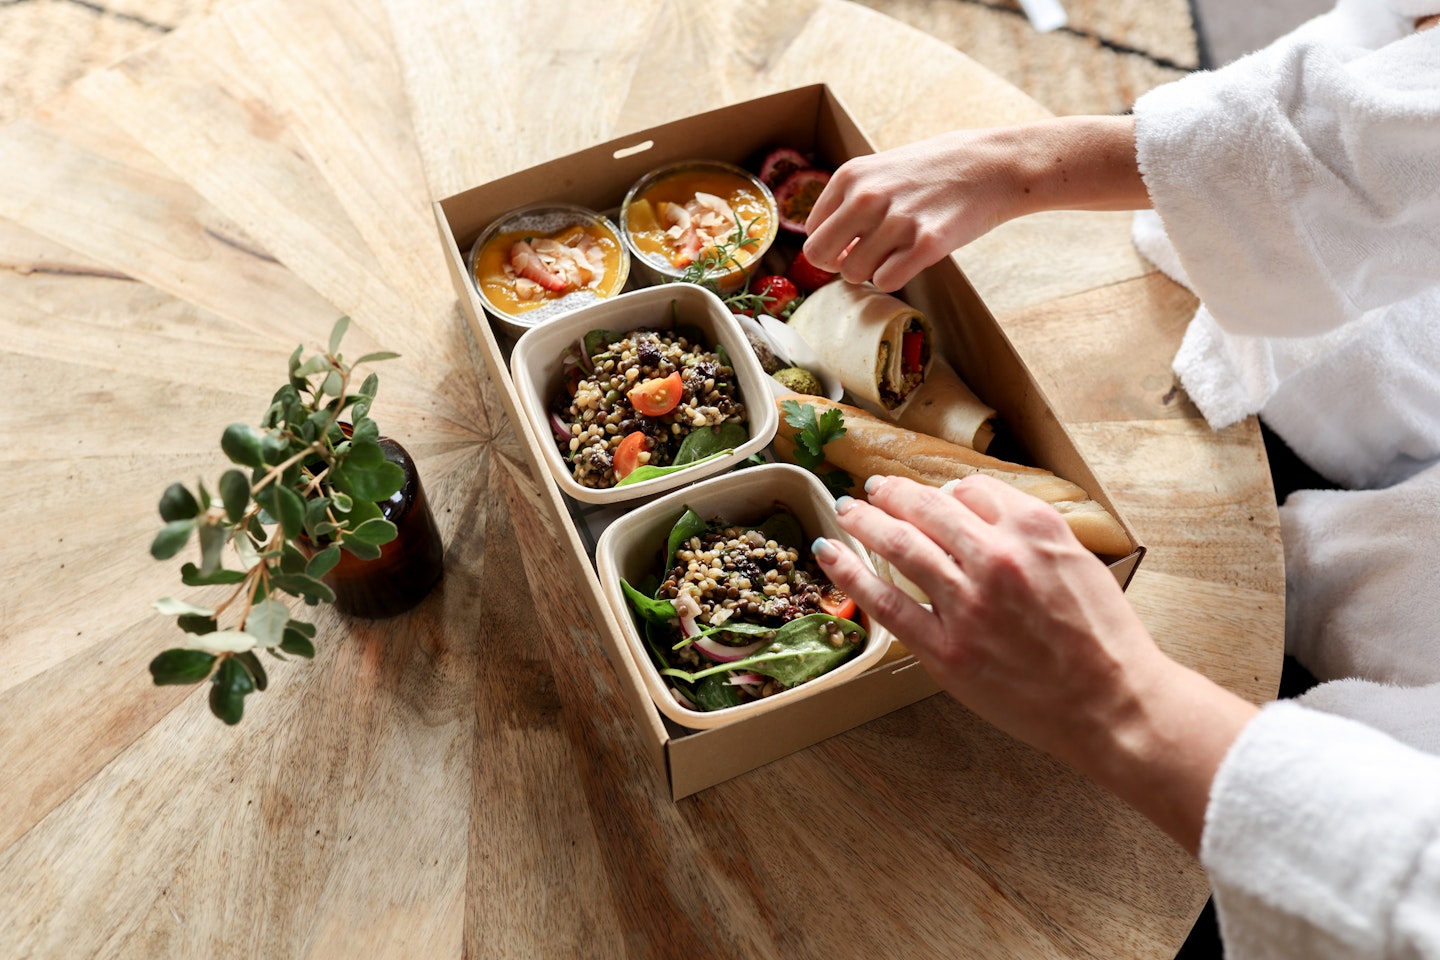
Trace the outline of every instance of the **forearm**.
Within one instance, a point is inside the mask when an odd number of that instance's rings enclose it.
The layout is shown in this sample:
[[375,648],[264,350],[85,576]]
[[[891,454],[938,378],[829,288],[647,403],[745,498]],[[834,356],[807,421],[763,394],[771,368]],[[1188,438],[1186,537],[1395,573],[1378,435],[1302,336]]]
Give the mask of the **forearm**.
[[1014,180],[1015,216],[1046,210],[1131,210],[1148,208],[1152,205],[1138,166],[1135,142],[1135,122],[1133,116],[1077,116],[1056,118],[992,131],[1011,161]]
[[1088,735],[1077,739],[1062,759],[1145,815],[1194,855],[1198,852],[1211,785],[1223,758],[1258,708],[1200,675],[1157,653],[1155,660],[1117,680],[1119,689],[1110,699],[1111,709],[1097,719]]

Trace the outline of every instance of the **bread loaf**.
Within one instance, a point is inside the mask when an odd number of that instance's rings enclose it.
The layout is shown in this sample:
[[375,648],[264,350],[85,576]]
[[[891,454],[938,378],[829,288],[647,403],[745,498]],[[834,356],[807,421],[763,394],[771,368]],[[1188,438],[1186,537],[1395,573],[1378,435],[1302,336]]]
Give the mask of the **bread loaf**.
[[[1102,505],[1092,500],[1083,488],[1044,469],[1010,463],[935,437],[915,432],[848,405],[813,396],[791,395],[780,398],[777,402],[793,401],[814,406],[817,417],[831,409],[838,409],[844,417],[846,435],[826,444],[823,450],[826,461],[850,474],[856,480],[855,496],[864,496],[859,485],[872,475],[899,476],[940,488],[973,473],[986,473],[1053,505],[1062,515],[1085,548],[1099,554],[1120,555],[1130,552],[1130,541],[1121,525]],[[786,421],[783,410],[774,449],[781,458],[794,462],[795,428]]]

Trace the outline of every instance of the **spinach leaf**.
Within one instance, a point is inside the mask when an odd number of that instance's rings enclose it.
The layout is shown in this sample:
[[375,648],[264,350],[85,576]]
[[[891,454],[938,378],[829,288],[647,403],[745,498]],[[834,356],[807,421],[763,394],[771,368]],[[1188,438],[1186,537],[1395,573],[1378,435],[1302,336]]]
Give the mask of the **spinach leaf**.
[[702,709],[708,711],[741,705],[745,701],[736,687],[728,683],[723,675],[712,675],[704,679],[694,686],[692,700]]
[[715,348],[715,352],[719,358],[722,365],[733,369],[734,366],[728,353],[723,344],[717,344]]
[[605,353],[610,344],[624,338],[624,333],[603,329],[596,329],[586,333],[583,339],[583,347],[585,355],[593,361],[596,356]]
[[664,572],[667,573],[674,565],[676,553],[685,542],[692,538],[703,534],[706,528],[706,522],[696,513],[687,507],[684,513],[677,521],[670,532],[667,543],[667,557]]
[[[844,661],[865,640],[865,631],[855,623],[825,614],[811,614],[789,622],[777,630],[774,641],[754,655],[740,660],[703,669],[692,673],[672,668],[661,669],[660,673],[696,683],[707,677],[735,670],[746,670],[770,676],[788,688],[826,673]],[[829,622],[838,623],[845,632],[845,642],[836,648],[829,643],[825,626]]]
[[[674,336],[686,338],[692,348],[703,349],[708,339],[700,328],[692,324],[679,323],[678,318],[673,330]],[[672,310],[675,304],[672,300]]]
[[727,448],[718,451],[711,455],[687,464],[658,467],[647,464],[639,466],[623,479],[617,482],[614,486],[619,487],[668,475],[676,472],[730,453],[733,449]]
[[723,423],[716,427],[694,429],[684,438],[672,462],[672,466],[685,466],[711,457],[719,453],[735,449],[749,439],[748,427],[741,422],[731,420]]
[[769,516],[760,524],[758,529],[769,539],[785,546],[798,547],[806,543],[804,532],[795,517],[787,512],[782,511]]
[[674,606],[667,600],[659,600],[648,597],[632,586],[622,578],[621,583],[622,591],[636,613],[645,621],[664,625],[668,625],[677,618]]

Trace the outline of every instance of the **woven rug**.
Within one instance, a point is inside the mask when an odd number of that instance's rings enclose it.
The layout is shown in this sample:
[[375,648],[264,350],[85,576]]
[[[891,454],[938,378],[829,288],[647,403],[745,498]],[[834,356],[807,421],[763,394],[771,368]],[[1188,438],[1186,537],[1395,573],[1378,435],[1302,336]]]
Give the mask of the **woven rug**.
[[[859,0],[864,3],[950,43],[1003,76],[1058,114],[1123,112],[1144,91],[1196,68],[1199,62],[1197,37],[1188,0],[1065,0],[1070,25],[1048,34],[1036,34],[1014,0]],[[22,115],[92,69],[109,64],[194,17],[204,16],[239,0],[0,0],[0,124]]]

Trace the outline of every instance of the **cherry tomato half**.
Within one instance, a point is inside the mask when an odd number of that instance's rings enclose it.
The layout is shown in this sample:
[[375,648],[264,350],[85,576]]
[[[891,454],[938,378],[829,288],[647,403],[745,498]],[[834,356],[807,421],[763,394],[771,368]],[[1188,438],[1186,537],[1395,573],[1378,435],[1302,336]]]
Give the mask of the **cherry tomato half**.
[[853,599],[833,585],[829,585],[822,591],[820,600],[821,610],[825,613],[843,619],[853,619],[857,611],[857,605]]
[[650,449],[650,443],[645,434],[637,431],[625,436],[616,450],[613,460],[613,469],[617,480],[622,480],[636,469],[640,465],[639,456]]
[[631,389],[627,395],[631,403],[640,414],[647,417],[658,417],[670,412],[682,401],[684,388],[680,373],[676,371],[667,377],[648,380]]

